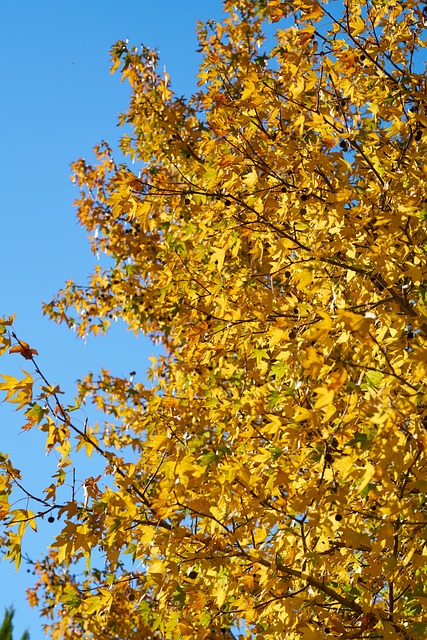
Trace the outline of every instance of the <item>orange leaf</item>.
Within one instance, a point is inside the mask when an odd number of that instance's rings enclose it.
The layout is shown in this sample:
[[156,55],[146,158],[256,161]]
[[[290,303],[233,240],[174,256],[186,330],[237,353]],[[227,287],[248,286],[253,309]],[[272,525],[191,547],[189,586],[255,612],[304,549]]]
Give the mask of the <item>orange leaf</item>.
[[38,355],[38,354],[37,350],[33,349],[31,349],[29,345],[21,340],[19,344],[14,346],[9,349],[9,353],[18,353],[24,357],[26,359],[32,360],[30,359],[32,359],[34,355]]

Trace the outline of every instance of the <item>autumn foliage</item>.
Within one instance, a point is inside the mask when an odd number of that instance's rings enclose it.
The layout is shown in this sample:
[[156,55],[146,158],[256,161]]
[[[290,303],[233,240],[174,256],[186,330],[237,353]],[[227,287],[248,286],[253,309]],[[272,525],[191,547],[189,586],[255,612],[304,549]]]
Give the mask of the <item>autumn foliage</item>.
[[[1,457],[0,506],[7,556],[19,564],[21,541],[27,526],[36,527],[39,518],[57,518],[63,526],[48,556],[35,564],[39,580],[29,599],[40,607],[52,639],[192,639],[244,637],[264,639],[381,638],[413,640],[427,637],[427,506],[427,261],[427,82],[425,67],[427,7],[415,0],[279,1],[225,0],[223,22],[198,25],[201,60],[197,91],[190,97],[176,96],[155,52],[118,42],[112,49],[112,71],[119,71],[133,89],[128,110],[122,117],[121,163],[106,142],[99,145],[93,166],[82,159],[73,164],[73,179],[80,191],[76,211],[100,260],[85,287],[70,281],[44,311],[57,322],[64,322],[81,336],[106,332],[114,320],[124,321],[135,334],[144,333],[163,345],[165,355],[153,363],[148,384],[104,371],[88,374],[79,384],[77,404],[67,404],[43,374],[43,358],[15,335],[8,319],[2,321],[2,350],[28,359],[23,379],[4,377],[0,386],[25,414],[25,427],[46,431],[46,448],[60,453],[59,470],[30,512],[11,506],[16,491],[29,491],[5,454]],[[87,478],[82,491],[72,491],[73,455],[81,449],[105,463],[102,477]],[[78,407],[92,403],[105,415],[100,425],[82,423]]]

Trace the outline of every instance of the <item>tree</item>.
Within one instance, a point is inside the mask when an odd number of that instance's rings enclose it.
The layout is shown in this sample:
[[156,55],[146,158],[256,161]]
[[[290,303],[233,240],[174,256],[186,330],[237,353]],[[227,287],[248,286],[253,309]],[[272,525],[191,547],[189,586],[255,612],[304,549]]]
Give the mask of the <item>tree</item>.
[[[152,364],[149,385],[105,371],[89,374],[79,383],[77,403],[67,405],[44,375],[35,351],[14,333],[10,318],[2,321],[2,351],[24,356],[35,370],[21,378],[3,377],[2,390],[25,414],[25,427],[46,431],[46,448],[60,453],[60,468],[42,497],[32,495],[6,455],[1,459],[2,508],[7,556],[19,564],[21,543],[27,524],[35,529],[38,518],[57,518],[63,526],[48,557],[34,563],[39,579],[29,599],[40,606],[52,638],[177,638],[254,637],[262,639],[385,638],[412,640],[427,636],[426,575],[427,271],[426,259],[427,173],[425,34],[426,5],[410,0],[347,0],[343,6],[318,0],[226,0],[224,21],[197,25],[202,61],[198,89],[190,98],[176,97],[154,51],[118,42],[112,49],[112,71],[120,70],[132,87],[129,110],[119,118],[124,130],[120,148],[127,161],[119,164],[107,142],[97,146],[95,164],[80,160],[73,165],[79,222],[89,231],[94,252],[106,258],[85,287],[70,281],[44,311],[57,322],[65,322],[81,336],[106,332],[116,318],[163,345],[165,354]],[[80,449],[105,461],[104,476],[87,478],[82,492],[73,483],[73,454]],[[79,423],[79,407],[92,403],[106,415],[101,425]],[[8,498],[20,487],[34,509],[12,509]],[[275,36],[262,35],[268,22],[275,27]]]
[[[0,640],[13,640],[13,619],[15,611],[12,607],[5,610],[4,618],[0,628]],[[29,634],[26,630],[21,637],[21,640],[29,640]]]

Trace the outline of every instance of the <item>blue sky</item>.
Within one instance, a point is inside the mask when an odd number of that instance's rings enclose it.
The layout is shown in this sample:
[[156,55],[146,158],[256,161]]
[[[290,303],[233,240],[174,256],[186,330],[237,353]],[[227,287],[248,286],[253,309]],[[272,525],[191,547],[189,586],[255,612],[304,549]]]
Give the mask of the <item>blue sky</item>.
[[[117,40],[128,38],[131,44],[144,44],[157,48],[172,80],[172,87],[179,94],[188,94],[195,88],[199,57],[196,53],[195,20],[221,17],[221,2],[217,0],[152,1],[148,0],[75,0],[71,3],[64,0],[2,0],[0,26],[2,54],[0,60],[2,95],[0,114],[2,149],[0,157],[0,243],[0,315],[17,314],[15,329],[20,337],[39,350],[39,365],[51,382],[60,384],[71,402],[76,380],[90,370],[96,371],[103,366],[122,376],[135,369],[142,378],[149,364],[147,358],[156,350],[149,341],[117,327],[105,338],[90,338],[86,345],[64,327],[55,325],[42,315],[40,302],[49,300],[69,277],[83,285],[96,259],[89,250],[85,232],[78,226],[72,204],[77,194],[69,180],[71,162],[81,156],[91,159],[93,146],[104,139],[114,146],[120,134],[116,125],[118,112],[126,110],[128,90],[117,75],[109,74],[109,49]],[[15,465],[25,471],[24,482],[29,489],[41,487],[55,467],[55,459],[45,458],[41,433],[19,433],[20,415],[13,412],[9,405],[0,404],[0,451],[9,452]],[[25,590],[32,578],[25,566],[16,574],[12,566],[2,560],[0,564],[0,619],[3,607],[15,604],[15,635],[17,639],[27,627],[32,640],[43,639],[37,613],[25,603]],[[25,549],[34,558],[51,542],[55,527],[41,520],[38,533],[30,536]],[[17,373],[22,363],[21,357],[9,355],[0,360],[0,373]]]

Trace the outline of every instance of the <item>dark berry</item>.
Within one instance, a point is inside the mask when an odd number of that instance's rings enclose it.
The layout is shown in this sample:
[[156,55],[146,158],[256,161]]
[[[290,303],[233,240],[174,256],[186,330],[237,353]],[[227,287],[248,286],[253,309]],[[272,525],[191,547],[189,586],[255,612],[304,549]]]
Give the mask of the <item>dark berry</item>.
[[48,522],[51,523],[52,523],[56,520],[55,519],[53,516],[49,516],[48,518]]

